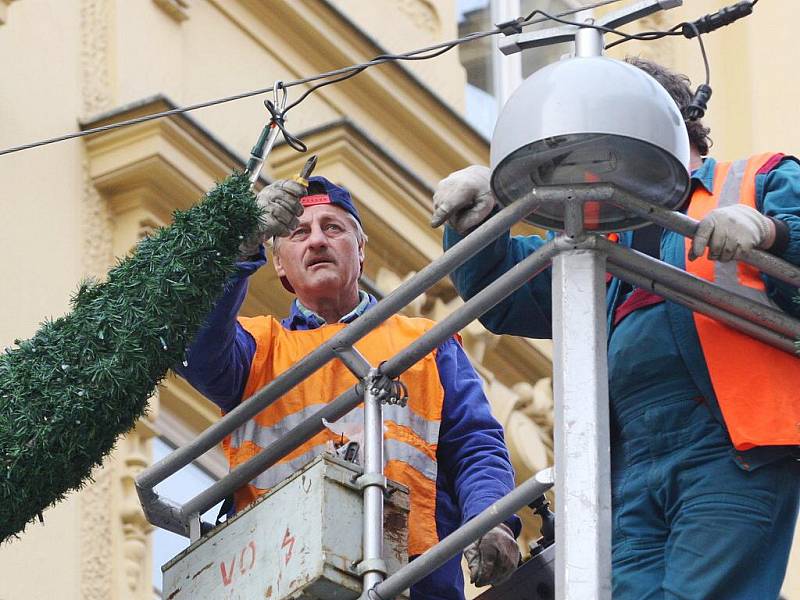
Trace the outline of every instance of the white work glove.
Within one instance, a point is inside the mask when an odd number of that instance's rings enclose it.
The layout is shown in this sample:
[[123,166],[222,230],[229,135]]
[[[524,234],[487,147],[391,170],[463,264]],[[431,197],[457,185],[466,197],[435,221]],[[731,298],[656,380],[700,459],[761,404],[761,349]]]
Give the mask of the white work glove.
[[464,551],[470,573],[470,581],[477,586],[496,585],[507,579],[518,566],[520,559],[520,551],[511,531],[504,523],[496,526],[479,539],[468,546]]
[[756,248],[770,248],[774,242],[776,234],[775,223],[752,207],[741,204],[713,209],[700,223],[693,239],[689,258],[693,260],[703,255],[707,246],[709,259],[725,262],[738,257],[741,252]]
[[494,206],[496,201],[490,189],[490,169],[484,166],[472,165],[449,175],[438,183],[433,198],[433,212],[431,220],[431,227],[438,227],[447,220],[452,228],[462,235],[481,223],[489,214]]
[[306,188],[296,181],[288,180],[277,180],[260,191],[257,197],[257,202],[262,211],[257,232],[249,239],[240,245],[240,256],[245,258],[258,253],[259,245],[271,238],[277,236],[287,236],[298,224],[298,218],[303,212],[303,207],[300,202],[300,198],[306,194]]

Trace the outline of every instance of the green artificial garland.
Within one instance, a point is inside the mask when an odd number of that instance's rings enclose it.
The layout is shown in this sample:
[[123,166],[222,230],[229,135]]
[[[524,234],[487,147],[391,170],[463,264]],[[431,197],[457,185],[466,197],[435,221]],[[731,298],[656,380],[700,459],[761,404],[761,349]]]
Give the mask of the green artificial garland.
[[256,230],[260,214],[246,174],[236,173],[218,185],[197,205],[174,215],[174,223],[140,242],[132,255],[120,261],[109,273],[106,282],[84,282],[72,300],[72,311],[64,317],[45,322],[31,339],[15,342],[15,347],[0,353],[0,542],[20,532],[35,516],[90,480],[91,471],[112,449],[118,436],[130,430],[146,409],[146,402],[170,367],[185,360],[185,350],[232,273],[240,242]]

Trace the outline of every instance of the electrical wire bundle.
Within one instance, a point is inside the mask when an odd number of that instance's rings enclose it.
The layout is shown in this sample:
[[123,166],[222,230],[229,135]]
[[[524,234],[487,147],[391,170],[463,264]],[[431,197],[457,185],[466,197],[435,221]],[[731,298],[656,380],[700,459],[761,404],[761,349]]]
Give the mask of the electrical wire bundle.
[[692,109],[687,118],[694,119],[702,117],[711,94],[710,83],[710,68],[701,35],[716,30],[752,13],[758,0],[745,0],[690,22],[682,22],[667,30],[661,31],[649,31],[633,34],[585,22],[581,23],[563,19],[567,16],[622,1],[618,0],[603,0],[554,15],[536,9],[524,17],[498,24],[491,30],[476,32],[460,38],[399,54],[381,54],[366,62],[291,81],[280,81],[272,86],[156,113],[128,120],[0,150],[0,156],[24,150],[119,128],[272,92],[277,94],[293,87],[319,81],[304,92],[295,100],[277,111],[276,102],[264,101],[274,121],[279,126],[288,144],[298,151],[305,151],[305,145],[297,137],[290,134],[285,127],[286,114],[314,92],[323,87],[350,79],[368,68],[389,62],[423,60],[437,57],[460,45],[486,37],[503,34],[519,33],[526,27],[550,21],[557,23],[582,27],[588,27],[619,36],[621,39],[606,45],[606,50],[631,40],[650,41],[672,36],[697,37],[705,68],[705,83],[698,87]]

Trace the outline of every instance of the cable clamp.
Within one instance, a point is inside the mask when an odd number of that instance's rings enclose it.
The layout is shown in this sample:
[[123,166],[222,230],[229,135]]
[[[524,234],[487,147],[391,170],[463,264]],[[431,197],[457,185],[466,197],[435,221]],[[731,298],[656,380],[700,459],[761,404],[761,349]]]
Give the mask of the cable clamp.
[[269,127],[279,127],[285,141],[290,147],[299,152],[307,152],[307,146],[298,138],[290,133],[285,126],[285,116],[288,93],[285,86],[282,81],[278,80],[273,84],[273,100],[265,99],[264,104],[271,116]]
[[282,114],[285,108],[288,96],[288,92],[282,80],[276,80],[273,86],[273,104],[277,111]]
[[366,385],[382,404],[406,406],[408,401],[408,387],[400,380],[399,376],[391,378],[387,375],[380,372],[380,369],[386,361],[383,361],[378,368],[370,372],[365,379]]
[[375,486],[381,487],[385,491],[387,488],[387,479],[382,473],[366,473],[354,478],[353,482],[358,490],[364,490],[366,487]]
[[506,36],[516,35],[522,33],[522,24],[525,20],[520,17],[507,21],[495,24],[495,27],[502,33]]
[[739,19],[750,15],[753,11],[753,2],[747,0],[743,0],[735,4],[724,8],[716,12],[708,14],[690,23],[684,23],[680,32],[687,38],[692,38],[705,33],[709,33],[723,27],[731,24]]
[[359,576],[363,576],[365,573],[374,572],[381,573],[384,577],[388,574],[387,566],[384,560],[379,558],[377,559],[373,559],[363,560],[354,565],[354,569]]

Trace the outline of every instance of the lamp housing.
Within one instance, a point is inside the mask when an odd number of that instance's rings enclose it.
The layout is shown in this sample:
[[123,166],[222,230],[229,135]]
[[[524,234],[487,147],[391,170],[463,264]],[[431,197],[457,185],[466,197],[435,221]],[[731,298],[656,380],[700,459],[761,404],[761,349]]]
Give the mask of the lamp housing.
[[[690,149],[687,130],[679,108],[665,89],[647,73],[627,63],[603,56],[567,58],[542,68],[527,78],[507,101],[497,121],[491,143],[492,189],[499,203],[507,206],[539,186],[597,183],[613,184],[649,203],[672,210],[681,207],[689,192],[689,161]],[[584,228],[598,233],[631,229],[648,223],[645,219],[614,205],[612,200],[608,202],[587,202],[584,211]],[[525,220],[532,224],[554,230],[564,230],[564,203],[541,203]]]

